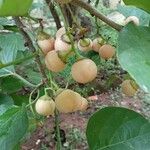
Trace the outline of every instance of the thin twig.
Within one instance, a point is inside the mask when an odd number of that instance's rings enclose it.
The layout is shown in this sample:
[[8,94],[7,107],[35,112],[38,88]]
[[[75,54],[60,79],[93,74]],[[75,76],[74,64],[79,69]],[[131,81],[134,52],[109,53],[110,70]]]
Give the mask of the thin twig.
[[14,73],[10,74],[17,78],[21,80],[24,84],[29,86],[30,87],[36,87],[38,86],[31,83],[24,78],[18,74],[16,73]]
[[[25,32],[24,26],[22,22],[19,17],[14,17],[15,22],[20,31],[24,38],[26,43],[27,43],[29,49],[34,53],[36,53],[36,50],[34,46],[30,37],[26,31]],[[39,68],[39,70],[42,76],[43,82],[45,82],[46,85],[48,80],[48,79],[45,72],[43,65],[41,62],[40,57],[41,56],[37,55],[35,57],[35,61],[37,64]]]
[[85,2],[82,0],[72,0],[72,3],[70,3],[76,6],[78,6],[85,9],[86,10],[90,13],[98,18],[110,26],[118,31],[121,31],[122,27],[122,26],[116,23],[109,19],[105,16],[99,12],[89,4]]
[[56,9],[55,11],[55,7],[52,2],[53,1],[47,0],[45,0],[47,4],[49,7],[51,13],[53,17],[56,24],[57,29],[61,28],[61,21],[58,15]]

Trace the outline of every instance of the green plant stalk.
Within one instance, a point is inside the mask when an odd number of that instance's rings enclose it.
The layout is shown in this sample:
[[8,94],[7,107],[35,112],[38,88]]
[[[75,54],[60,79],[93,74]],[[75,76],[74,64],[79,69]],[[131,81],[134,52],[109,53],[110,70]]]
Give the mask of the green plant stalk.
[[76,55],[77,59],[79,59],[83,58],[75,47],[74,42],[71,36],[70,32],[67,32],[67,34],[70,40],[72,48],[72,51],[74,51]]
[[34,21],[34,22],[39,23],[39,20],[33,17],[28,14],[26,17],[27,18]]
[[[70,31],[68,31],[68,29],[69,25],[68,25],[64,15],[63,15],[62,15],[65,28],[67,32],[67,36],[68,36],[71,43],[72,49],[70,50],[74,51],[74,52],[76,55],[77,59],[79,59],[83,58],[79,53],[77,49],[75,47],[73,39],[72,39]],[[63,8],[62,10],[60,6],[59,5],[60,11],[61,9],[62,14],[64,14]]]
[[96,0],[95,5],[96,9],[97,8],[100,0]]
[[[28,46],[30,50],[34,53],[36,52],[36,50],[34,46],[30,37],[24,29],[24,26],[19,17],[14,17],[15,22],[20,30],[20,31],[22,34],[24,38],[28,43]],[[40,57],[41,56],[37,55],[35,57],[35,62],[38,64],[39,70],[41,74],[43,79],[43,83],[47,86],[49,86],[49,81],[49,80],[47,76],[42,63],[40,59]],[[59,126],[59,122],[57,116],[58,118],[57,114],[55,115],[56,119],[57,134],[58,138],[58,150],[61,150],[61,142],[60,135]],[[15,74],[13,75],[15,75],[27,84],[31,85],[31,86],[35,87],[36,86],[28,82],[20,76]],[[50,79],[51,81],[51,77]],[[50,80],[50,84],[51,82]]]
[[15,73],[10,74],[17,78],[21,80],[22,82],[31,87],[35,87],[36,88],[38,86],[31,83],[18,74],[16,73]]
[[29,104],[25,107],[30,107],[30,109],[34,117],[36,117],[36,115],[32,106],[38,99],[39,97],[39,89],[38,92],[36,99],[32,102],[32,97],[33,93],[37,90],[37,88],[33,90],[30,95],[29,100]]
[[[62,148],[61,138],[60,134],[59,119],[59,113],[56,109],[55,111],[55,122],[56,132],[56,136],[57,140],[56,147],[57,150],[61,150]],[[68,25],[65,17],[66,16],[62,15],[64,23],[64,25],[67,31],[67,34],[71,43],[72,49],[72,51],[74,51],[77,57],[77,58],[81,58],[81,56],[77,50],[76,49],[74,45],[74,42],[69,31],[67,30],[69,26]],[[63,9],[62,10],[60,6],[59,5],[60,11],[61,9],[62,14],[64,14]]]
[[99,28],[97,17],[95,17],[95,22],[97,29],[97,34],[99,35],[100,34],[99,30],[100,26]]
[[49,87],[50,88],[45,88],[44,91],[45,95],[49,96],[50,92],[49,94],[48,90],[52,91],[52,93],[55,93],[55,90],[53,88]]
[[71,9],[69,5],[67,4],[66,3],[67,9],[68,9],[70,13],[74,23],[80,28],[81,27],[78,22]]
[[51,71],[49,71],[49,76],[50,86],[53,90],[53,88],[56,90],[60,89],[59,88],[57,84],[55,82],[51,73]]
[[59,114],[57,110],[55,110],[55,120],[56,134],[57,139],[56,148],[58,150],[62,150],[62,146],[60,132],[60,130],[59,123],[60,125],[59,120]]
[[[36,49],[34,46],[33,42],[29,35],[25,29],[24,27],[26,26],[24,25],[19,17],[13,17],[14,20],[20,32],[24,38],[24,40],[28,43],[28,47],[32,53],[36,53],[37,50]],[[47,84],[48,79],[46,73],[44,69],[44,67],[40,59],[40,57],[41,56],[37,55],[35,57],[35,62],[36,62],[42,77],[42,79],[46,86],[47,85],[48,87],[48,82]]]
[[[62,150],[61,136],[60,133],[59,120],[59,113],[57,109],[55,109],[55,114],[54,112],[55,118],[55,125],[56,129],[55,130],[57,142],[56,143],[56,150]],[[53,89],[53,93],[55,97],[56,93]]]

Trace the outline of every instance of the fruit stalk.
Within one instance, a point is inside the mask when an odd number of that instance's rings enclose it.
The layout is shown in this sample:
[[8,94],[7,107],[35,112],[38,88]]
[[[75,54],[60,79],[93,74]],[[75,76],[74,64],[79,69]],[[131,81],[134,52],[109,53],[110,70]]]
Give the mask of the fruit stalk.
[[30,87],[36,87],[38,86],[31,83],[18,74],[16,73],[12,73],[13,76],[21,80],[22,82]]
[[62,15],[65,28],[66,28],[68,38],[69,38],[71,45],[72,49],[70,50],[74,51],[74,52],[76,55],[77,59],[83,58],[82,57],[79,53],[77,49],[75,47],[73,39],[72,39],[70,31],[68,31],[68,27],[69,27],[65,18],[65,13],[63,12],[63,8],[62,10],[60,6],[60,9],[63,15]]
[[[30,38],[28,34],[24,29],[24,26],[19,17],[15,17],[13,18],[16,24],[19,29],[25,40],[28,44],[29,49],[34,53],[36,52],[36,50],[33,44],[31,39]],[[35,56],[35,60],[39,68],[41,75],[42,75],[43,83],[45,83],[46,86],[49,86],[49,80],[44,69],[45,68],[42,63],[40,59],[40,57],[41,56],[37,55]],[[57,131],[58,149],[56,150],[61,150],[61,142],[59,128],[59,123],[57,114],[55,114]]]
[[45,0],[47,4],[49,7],[49,9],[53,17],[56,24],[57,29],[61,28],[61,22],[56,10],[54,5],[53,5],[52,1],[46,0]]
[[[36,52],[36,50],[32,42],[32,41],[29,36],[27,32],[25,31],[24,26],[19,17],[13,17],[14,20],[17,26],[20,31],[20,32],[23,36],[25,40],[28,45],[29,49],[34,53]],[[40,56],[38,55],[35,56],[35,61],[37,64],[39,68],[39,70],[42,76],[43,80],[44,83],[48,85],[47,83],[48,79],[45,71],[41,61],[40,58]]]
[[55,125],[56,129],[55,133],[56,131],[56,136],[57,140],[56,147],[57,150],[62,150],[62,146],[60,133],[59,120],[59,114],[57,110],[55,110]]
[[112,21],[102,14],[100,13],[89,4],[87,3],[82,0],[72,0],[72,4],[76,6],[78,6],[85,9],[86,10],[90,13],[98,18],[110,26],[118,31],[121,31],[122,27],[122,26]]

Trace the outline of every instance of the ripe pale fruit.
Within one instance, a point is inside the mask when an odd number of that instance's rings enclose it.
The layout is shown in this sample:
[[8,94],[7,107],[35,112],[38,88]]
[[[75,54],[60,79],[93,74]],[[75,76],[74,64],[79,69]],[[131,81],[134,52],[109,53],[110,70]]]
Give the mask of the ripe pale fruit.
[[84,98],[81,99],[82,102],[80,108],[81,111],[85,111],[88,107],[88,101]]
[[128,96],[134,96],[137,91],[137,87],[136,89],[132,84],[132,81],[130,80],[126,80],[122,82],[124,83],[121,84],[121,88],[123,93]]
[[94,51],[99,52],[99,50],[103,44],[104,42],[104,40],[100,37],[101,38],[97,38],[93,40],[93,44],[92,47]]
[[79,96],[81,95],[71,90],[67,89],[63,91],[58,95],[56,96],[55,100],[56,108],[57,108],[59,112],[66,113],[68,113],[75,112],[77,109],[78,111],[81,105],[81,98],[83,97]]
[[35,105],[35,109],[38,114],[45,116],[53,115],[54,113],[55,107],[55,103],[49,96],[45,95],[41,97],[37,100],[37,101]]
[[115,51],[114,47],[110,46],[112,45],[106,44],[104,45],[99,49],[99,53],[100,57],[104,58],[102,59],[107,59],[111,58],[115,55]]
[[45,55],[50,51],[52,51],[54,48],[55,39],[53,38],[48,38],[50,39],[38,40],[38,44],[41,49]]
[[61,27],[56,33],[56,39],[61,37],[62,35],[66,34],[66,30],[65,27]]
[[72,1],[73,0],[57,0],[55,1],[61,4],[66,4]]
[[129,23],[129,22],[133,22],[133,24],[136,24],[134,25],[139,26],[140,22],[138,17],[134,16],[129,16],[129,17],[125,19],[125,25]]
[[86,83],[90,82],[96,78],[97,74],[97,67],[96,65],[92,60],[88,59],[84,59],[80,60],[73,64],[71,71],[71,74],[73,78],[76,82],[85,84]]
[[79,50],[84,51],[88,51],[92,50],[92,43],[91,39],[87,38],[83,38],[85,39],[80,39],[78,42],[78,46]]
[[49,52],[48,52],[45,58],[45,63],[47,68],[52,71],[54,72],[58,72],[62,71],[65,67],[65,63],[59,58],[58,53],[54,50]]
[[63,35],[59,38],[56,39],[54,47],[56,51],[67,51],[71,49],[71,44],[69,39],[67,35],[65,34]]

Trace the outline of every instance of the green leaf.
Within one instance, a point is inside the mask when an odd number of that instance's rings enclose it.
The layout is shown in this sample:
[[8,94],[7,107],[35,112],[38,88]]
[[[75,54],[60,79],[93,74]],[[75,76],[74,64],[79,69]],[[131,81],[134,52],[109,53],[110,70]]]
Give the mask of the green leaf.
[[22,83],[21,80],[18,79],[13,76],[6,76],[8,77],[3,77],[1,80],[1,87],[3,94],[4,92],[9,94],[19,91],[21,88],[22,90],[22,88],[24,85],[23,81]]
[[0,93],[0,115],[2,115],[9,107],[10,109],[10,105],[11,107],[14,103],[12,98],[7,95]]
[[18,106],[22,106],[24,104],[28,104],[29,98],[29,94],[26,93],[25,95],[17,94],[14,93],[10,95],[14,102],[14,104]]
[[0,16],[23,16],[27,14],[29,10],[30,6],[31,8],[32,0],[24,0],[26,1],[15,0],[11,1],[13,0],[0,0]]
[[150,146],[150,124],[144,117],[137,113],[131,110],[125,109],[127,108],[112,107],[108,107],[100,110],[93,115],[89,120],[86,133],[87,134],[87,138],[90,150],[142,150],[149,150]]
[[28,120],[25,108],[13,107],[8,110],[2,115],[0,117],[0,146],[2,150],[12,150],[19,142],[25,134],[27,130],[28,126]]
[[26,71],[27,79],[30,81],[32,81],[32,83],[39,84],[41,80],[41,78],[40,73],[33,70],[33,68],[30,68],[34,66],[31,66],[31,67],[28,67]]
[[0,93],[0,105],[3,104],[9,105],[13,105],[13,101],[12,98],[7,95]]
[[14,21],[11,19],[6,18],[8,17],[0,17],[0,25],[4,26],[7,25],[15,25]]
[[14,20],[9,18],[8,20],[8,17],[0,17],[0,29],[5,30],[9,30],[17,32],[19,31],[16,25],[15,24]]
[[150,1],[148,0],[123,0],[126,5],[132,5],[140,8],[145,10],[150,13]]
[[146,92],[150,92],[150,27],[142,27],[140,26],[138,27],[131,24],[128,24],[119,34],[118,43],[117,54],[119,62],[124,70],[126,70],[142,89]]
[[[0,47],[0,60],[2,64],[4,64],[14,61],[16,57],[18,49],[19,50],[25,50],[23,37],[19,34],[13,33],[6,33],[8,34],[4,33],[6,34],[0,34],[0,44],[1,42]],[[9,66],[11,67],[5,67],[7,68],[0,69],[0,77],[2,76],[6,76],[10,75],[15,71],[13,66]]]

